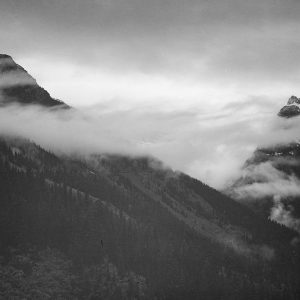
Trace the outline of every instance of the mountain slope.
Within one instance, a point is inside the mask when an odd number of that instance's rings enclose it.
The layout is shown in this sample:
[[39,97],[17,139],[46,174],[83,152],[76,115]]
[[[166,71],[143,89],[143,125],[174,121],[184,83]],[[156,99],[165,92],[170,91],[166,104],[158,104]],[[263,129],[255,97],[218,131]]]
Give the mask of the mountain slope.
[[[18,249],[22,256],[28,257],[28,249],[38,247],[31,260],[48,265],[48,260],[40,262],[39,257],[46,247],[52,249],[45,257],[56,255],[70,261],[73,267],[65,271],[76,277],[75,283],[80,287],[76,297],[84,299],[93,291],[88,288],[92,282],[82,284],[86,272],[101,272],[96,276],[110,276],[103,271],[105,264],[111,264],[118,274],[111,288],[119,289],[119,293],[139,293],[138,299],[145,297],[163,299],[196,299],[206,294],[205,299],[218,299],[226,293],[225,300],[240,297],[251,299],[295,299],[291,295],[296,293],[297,268],[299,259],[296,251],[297,247],[288,245],[297,235],[274,223],[261,219],[249,210],[198,181],[185,175],[161,168],[159,162],[149,158],[132,159],[125,157],[95,156],[88,160],[60,158],[27,141],[16,139],[6,139],[1,142],[0,186],[1,204],[1,254],[10,261],[16,259],[9,249]],[[131,273],[132,289],[122,290],[120,281]],[[138,280],[143,280],[144,289],[139,290]],[[94,265],[98,265],[99,271],[92,271]],[[239,289],[233,288],[238,283]]]

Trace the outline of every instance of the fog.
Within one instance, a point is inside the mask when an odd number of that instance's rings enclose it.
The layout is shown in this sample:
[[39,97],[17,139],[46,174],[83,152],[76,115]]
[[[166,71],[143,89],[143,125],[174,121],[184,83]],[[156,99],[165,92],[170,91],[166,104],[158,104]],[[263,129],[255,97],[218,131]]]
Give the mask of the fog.
[[293,174],[289,175],[283,172],[278,170],[273,166],[271,162],[265,162],[255,165],[251,165],[242,171],[241,177],[252,179],[253,183],[236,188],[235,191],[239,199],[247,199],[251,198],[257,200],[266,197],[275,195],[280,198],[282,197],[285,198],[291,196],[295,197],[300,195],[300,180]]
[[[198,109],[166,111],[159,111],[154,107],[123,108],[114,103],[82,109],[58,110],[51,110],[36,106],[24,106],[12,105],[0,108],[0,133],[18,135],[32,140],[49,150],[60,153],[88,155],[92,153],[112,153],[130,155],[151,155],[163,161],[166,165],[195,177],[216,188],[222,189],[242,174],[242,167],[246,159],[251,156],[258,145],[270,145],[292,141],[299,137],[298,129],[300,124],[300,118],[295,118],[290,120],[282,119],[263,110],[261,106],[253,101],[250,109],[246,103],[239,108],[225,107],[210,112]],[[255,171],[267,176],[270,183],[265,186],[252,187],[253,192],[263,195],[273,192],[274,186],[280,193],[298,193],[299,189],[294,178],[283,178],[270,167],[266,165]]]
[[293,212],[294,210],[292,205],[286,204],[281,200],[280,196],[276,195],[278,196],[274,196],[274,206],[271,208],[270,219],[282,224],[299,232],[300,234],[300,219],[298,219],[293,216]]

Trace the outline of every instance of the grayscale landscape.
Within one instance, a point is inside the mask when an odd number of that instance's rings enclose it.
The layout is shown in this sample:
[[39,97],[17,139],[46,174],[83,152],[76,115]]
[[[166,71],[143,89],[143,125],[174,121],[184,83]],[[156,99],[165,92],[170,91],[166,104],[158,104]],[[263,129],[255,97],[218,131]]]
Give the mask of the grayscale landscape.
[[0,0],[0,123],[0,299],[7,300],[95,300],[102,299],[229,300],[233,299],[296,300],[300,298],[300,42],[300,2],[296,0],[211,0],[26,0]]

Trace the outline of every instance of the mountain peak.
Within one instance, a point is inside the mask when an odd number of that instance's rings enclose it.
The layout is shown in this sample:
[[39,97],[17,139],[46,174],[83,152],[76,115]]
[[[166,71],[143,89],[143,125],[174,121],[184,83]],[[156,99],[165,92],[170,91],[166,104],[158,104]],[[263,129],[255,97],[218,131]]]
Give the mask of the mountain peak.
[[288,118],[294,117],[300,115],[300,98],[295,97],[297,96],[292,95],[287,102],[287,105],[286,105],[279,111],[278,116]]
[[13,58],[9,55],[5,54],[0,54],[0,59],[11,59]]
[[297,96],[292,95],[289,99],[287,103],[289,105],[296,103],[296,104],[300,104],[300,98],[295,97]]
[[4,54],[0,54],[0,69],[1,67],[0,71],[3,72],[2,68],[3,69],[6,66],[14,66],[12,67],[23,69],[21,70],[25,71],[22,67],[16,64],[16,63],[10,55]]
[[32,84],[36,84],[36,82],[34,78],[28,74],[26,70],[15,62],[12,57],[6,54],[0,54],[0,73],[1,77],[0,82],[0,88],[11,86],[19,85]]
[[17,103],[25,105],[28,104],[34,104],[43,106],[48,107],[55,107],[70,108],[66,104],[59,100],[53,99],[50,95],[46,90],[39,86],[35,79],[21,66],[16,63],[10,55],[4,54],[0,54],[0,91],[2,98],[0,104],[5,105],[11,103]]
[[12,57],[6,54],[0,54],[0,72],[2,73],[6,71],[10,71],[8,70],[6,69],[12,66],[17,67],[17,65],[12,58]]

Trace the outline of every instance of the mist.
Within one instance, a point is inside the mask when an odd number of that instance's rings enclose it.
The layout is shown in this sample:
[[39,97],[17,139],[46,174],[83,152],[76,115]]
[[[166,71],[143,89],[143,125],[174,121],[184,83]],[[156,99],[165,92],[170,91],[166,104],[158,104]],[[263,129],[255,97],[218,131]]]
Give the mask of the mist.
[[274,204],[272,208],[271,209],[270,215],[270,219],[275,221],[295,230],[296,231],[300,233],[300,219],[295,218],[295,216],[293,216],[293,213],[294,209],[292,205],[286,204],[282,200],[280,196],[276,195],[275,197],[274,195]]
[[242,199],[255,199],[255,200],[276,195],[276,197],[282,198],[291,197],[289,196],[295,197],[300,196],[300,180],[293,174],[289,175],[285,173],[280,171],[273,166],[271,162],[265,162],[257,165],[252,165],[243,170],[241,176],[244,178],[249,178],[253,183],[241,186],[235,189],[235,193],[237,194],[237,198]]
[[[257,146],[289,142],[298,138],[298,128],[300,121],[300,117],[293,120],[283,120],[263,110],[261,106],[253,101],[250,111],[247,103],[243,106],[226,107],[210,112],[206,110],[192,108],[184,110],[163,111],[154,106],[150,107],[123,108],[114,102],[82,109],[54,110],[43,108],[39,106],[21,106],[16,104],[0,108],[0,134],[17,135],[31,140],[45,148],[59,154],[70,154],[89,155],[95,153],[110,153],[134,156],[147,155],[155,157],[162,161],[173,169],[184,172],[218,189],[223,189],[242,174],[242,167],[246,159],[250,157]],[[254,191],[243,192],[255,192],[258,197],[272,192],[274,184],[278,190],[281,186],[284,193],[299,193],[298,183],[292,178],[281,178],[279,174],[275,174],[266,186],[252,187]],[[268,171],[268,176],[272,176],[274,170],[264,169],[258,171]],[[277,179],[281,184],[277,185]]]

